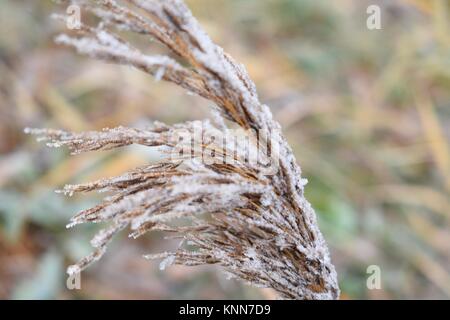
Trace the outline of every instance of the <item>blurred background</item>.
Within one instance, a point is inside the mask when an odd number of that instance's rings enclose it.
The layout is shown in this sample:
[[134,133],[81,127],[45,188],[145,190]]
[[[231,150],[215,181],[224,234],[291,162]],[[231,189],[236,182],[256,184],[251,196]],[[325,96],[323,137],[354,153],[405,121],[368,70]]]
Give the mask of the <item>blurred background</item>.
[[[316,210],[321,228],[329,244],[338,273],[343,299],[450,299],[450,1],[444,0],[190,0],[188,4],[213,39],[247,67],[258,88],[261,100],[269,105],[282,126],[308,181],[306,195]],[[173,244],[156,232],[137,240],[127,239],[125,232],[113,242],[104,258],[82,274],[81,290],[67,290],[65,268],[92,250],[89,243],[97,227],[88,225],[69,230],[64,228],[71,216],[101,200],[94,195],[66,197],[53,192],[65,184],[118,175],[126,170],[150,162],[153,156],[145,148],[129,147],[113,152],[96,152],[69,157],[67,150],[50,150],[22,133],[24,127],[47,127],[78,131],[123,125],[141,127],[156,119],[169,123],[208,117],[208,103],[170,84],[158,82],[141,72],[92,60],[55,45],[52,39],[64,27],[48,18],[52,12],[64,12],[65,8],[49,0],[0,0],[0,299],[84,299],[274,298],[272,291],[256,289],[224,277],[216,267],[172,267],[160,272],[157,262],[146,261],[141,255],[173,248]],[[381,30],[368,30],[366,9],[371,3],[381,7]],[[381,271],[381,290],[369,290],[366,285],[369,265],[378,265]]]

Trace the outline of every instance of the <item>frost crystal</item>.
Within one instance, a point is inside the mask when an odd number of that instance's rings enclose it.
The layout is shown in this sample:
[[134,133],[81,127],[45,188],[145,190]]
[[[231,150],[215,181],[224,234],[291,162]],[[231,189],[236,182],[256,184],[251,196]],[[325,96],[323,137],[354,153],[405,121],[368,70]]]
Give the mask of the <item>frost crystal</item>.
[[172,265],[175,261],[175,256],[171,255],[173,256],[169,256],[161,261],[159,267],[160,270],[165,270],[168,266]]

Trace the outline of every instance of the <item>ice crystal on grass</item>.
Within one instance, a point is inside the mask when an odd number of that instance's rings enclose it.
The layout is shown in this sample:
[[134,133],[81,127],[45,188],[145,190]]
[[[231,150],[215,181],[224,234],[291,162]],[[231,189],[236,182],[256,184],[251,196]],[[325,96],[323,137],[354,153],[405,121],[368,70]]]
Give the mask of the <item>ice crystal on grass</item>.
[[[174,263],[192,266],[206,264],[219,264],[229,274],[256,286],[274,288],[282,298],[301,299],[336,299],[339,295],[336,272],[331,262],[327,246],[317,226],[315,213],[303,194],[307,180],[303,178],[291,149],[282,135],[279,124],[274,120],[268,107],[259,101],[255,87],[244,67],[213,43],[181,0],[132,0],[124,1],[100,0],[96,1],[74,0],[69,2],[80,6],[101,20],[98,26],[93,27],[82,24],[76,35],[61,35],[56,38],[57,43],[75,48],[79,53],[111,62],[132,66],[154,76],[156,80],[169,81],[214,103],[214,125],[208,121],[183,123],[170,126],[157,122],[147,129],[138,129],[119,127],[96,132],[75,133],[48,129],[26,129],[27,133],[36,135],[52,147],[68,147],[74,154],[90,151],[111,149],[133,144],[162,147],[165,153],[177,155],[158,163],[137,168],[120,176],[82,184],[64,186],[62,192],[69,195],[79,192],[100,191],[110,193],[103,201],[94,207],[80,212],[72,218],[69,227],[88,222],[106,222],[110,225],[99,232],[92,241],[94,252],[69,268],[68,273],[79,272],[101,257],[115,234],[126,228],[130,228],[130,237],[136,238],[152,230],[164,231],[182,239],[182,243],[175,251],[146,255],[150,259],[163,259],[160,265],[161,270]],[[145,55],[118,35],[116,30],[125,30],[143,35],[164,44],[177,58]],[[270,133],[272,138],[268,140],[259,135],[254,139],[234,141],[227,139],[229,132],[226,119],[242,129]],[[190,146],[191,142],[180,139],[180,132],[195,134],[197,126],[201,126],[200,143],[189,153],[178,152],[177,145]],[[263,164],[277,154],[278,171],[268,175],[258,163],[247,161],[249,157],[261,156]],[[267,144],[262,155],[257,153],[259,146]],[[219,161],[206,161],[205,152]]]

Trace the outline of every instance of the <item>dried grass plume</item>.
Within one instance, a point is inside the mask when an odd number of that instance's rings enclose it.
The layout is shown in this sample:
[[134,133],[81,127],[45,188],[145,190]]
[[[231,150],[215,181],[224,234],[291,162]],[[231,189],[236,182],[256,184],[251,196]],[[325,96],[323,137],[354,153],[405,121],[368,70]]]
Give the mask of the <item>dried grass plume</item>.
[[[219,264],[231,275],[257,286],[273,288],[284,299],[337,299],[339,295],[337,276],[324,239],[318,228],[315,213],[304,195],[305,180],[289,146],[268,107],[259,101],[255,87],[245,69],[211,40],[181,0],[140,0],[116,1],[108,0],[88,1],[78,0],[69,2],[78,5],[98,18],[100,23],[94,27],[82,24],[74,35],[62,34],[55,39],[57,43],[75,48],[79,53],[110,62],[134,67],[163,80],[168,81],[213,102],[219,112],[213,121],[201,121],[169,125],[156,122],[145,130],[121,127],[95,132],[76,133],[46,129],[26,129],[27,133],[35,134],[53,147],[67,146],[74,153],[115,148],[135,144],[161,148],[162,152],[171,153],[180,141],[174,138],[180,131],[194,134],[197,127],[201,128],[200,144],[193,146],[203,152],[176,153],[179,157],[135,169],[120,176],[82,184],[65,186],[62,191],[67,194],[78,192],[100,191],[110,193],[103,202],[74,216],[69,226],[90,222],[107,222],[110,226],[100,231],[92,240],[94,252],[69,268],[68,273],[80,272],[103,255],[107,245],[115,234],[127,228],[131,231],[130,236],[136,238],[152,230],[160,230],[172,233],[180,239],[180,245],[175,251],[146,255],[148,259],[162,258],[161,269],[173,263],[192,266],[204,264]],[[158,41],[167,47],[175,58],[145,54],[120,36],[127,33],[136,33]],[[263,141],[262,134],[250,141],[250,145],[233,142],[219,143],[206,137],[227,135],[232,127],[269,134],[271,138]],[[264,166],[247,160],[249,155],[262,144],[267,145],[262,155],[266,167],[277,151],[277,171],[273,174],[265,173]],[[204,161],[203,155],[205,150],[216,158],[233,161]]]

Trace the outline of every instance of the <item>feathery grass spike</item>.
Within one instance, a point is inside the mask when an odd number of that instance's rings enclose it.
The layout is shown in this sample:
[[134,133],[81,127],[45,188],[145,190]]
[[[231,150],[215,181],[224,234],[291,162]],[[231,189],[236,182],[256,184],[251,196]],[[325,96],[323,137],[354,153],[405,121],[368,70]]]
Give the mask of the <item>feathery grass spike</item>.
[[[175,251],[146,255],[150,259],[162,259],[161,270],[172,264],[189,265],[218,264],[234,277],[256,286],[272,288],[284,299],[337,299],[339,295],[337,276],[324,239],[318,228],[315,213],[303,193],[306,182],[291,150],[268,107],[259,101],[255,87],[245,69],[211,40],[181,0],[131,0],[125,1],[101,0],[68,0],[99,18],[100,22],[97,26],[82,25],[75,35],[59,35],[55,42],[76,49],[79,53],[110,62],[134,67],[152,75],[158,80],[168,81],[215,103],[215,124],[207,120],[168,125],[157,122],[145,130],[121,127],[95,132],[76,133],[46,129],[26,129],[27,133],[36,135],[52,147],[66,146],[75,154],[88,151],[112,149],[131,144],[162,147],[165,153],[178,155],[160,163],[137,168],[118,177],[81,184],[65,186],[62,192],[70,195],[76,192],[102,191],[112,193],[96,206],[80,212],[72,218],[68,227],[87,222],[108,222],[109,226],[98,233],[91,242],[95,251],[68,269],[68,273],[79,272],[101,257],[113,236],[124,229],[130,228],[130,237],[135,238],[155,229],[172,233],[183,240]],[[117,33],[123,30],[156,39],[174,53],[174,57],[145,55]],[[231,139],[231,126],[258,133],[254,139]],[[202,129],[192,152],[181,153],[178,147],[190,147],[191,143],[180,138],[181,133],[195,137],[197,128]],[[268,164],[276,164],[276,170],[265,170]],[[264,161],[248,161],[255,154]],[[172,223],[181,218],[189,223]],[[204,156],[213,154],[213,161]],[[214,141],[206,137],[221,137]]]

